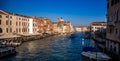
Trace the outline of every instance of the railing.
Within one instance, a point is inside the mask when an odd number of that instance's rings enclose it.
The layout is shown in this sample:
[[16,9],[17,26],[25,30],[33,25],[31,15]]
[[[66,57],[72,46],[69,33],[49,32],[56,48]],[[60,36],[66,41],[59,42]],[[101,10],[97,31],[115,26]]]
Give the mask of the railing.
[[111,26],[109,25],[115,26],[115,23],[113,22],[108,22],[108,24],[106,25]]

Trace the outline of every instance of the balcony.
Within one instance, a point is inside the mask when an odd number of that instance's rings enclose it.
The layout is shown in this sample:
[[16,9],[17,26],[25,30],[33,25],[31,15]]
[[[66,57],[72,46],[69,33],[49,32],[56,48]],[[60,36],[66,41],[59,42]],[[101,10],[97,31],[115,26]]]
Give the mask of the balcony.
[[109,22],[108,21],[107,26],[115,26],[115,23],[113,22]]

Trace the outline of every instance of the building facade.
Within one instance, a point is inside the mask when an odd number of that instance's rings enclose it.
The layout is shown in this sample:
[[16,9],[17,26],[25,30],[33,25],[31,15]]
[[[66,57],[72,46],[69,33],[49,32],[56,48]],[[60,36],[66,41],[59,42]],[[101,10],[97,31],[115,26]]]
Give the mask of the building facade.
[[68,21],[63,21],[65,20],[60,17],[58,17],[57,20],[57,22],[53,22],[53,29],[55,33],[68,33],[73,31],[73,28],[70,22]]
[[76,26],[75,29],[77,32],[86,32],[90,31],[90,28],[87,26]]
[[107,50],[118,55],[120,54],[120,0],[107,0],[107,33],[106,38],[107,38],[106,42],[106,46]]
[[107,23],[105,22],[92,22],[90,25],[91,30],[92,32],[96,32],[97,31],[102,32],[106,29]]
[[58,33],[69,33],[71,30],[71,23],[68,21],[63,21],[65,20],[61,17],[58,17],[57,21],[57,25]]
[[36,19],[32,17],[19,14],[9,12],[1,10],[0,11],[0,34],[1,36],[8,35],[6,36],[11,35],[22,34],[26,34],[35,33],[37,31],[36,20]]
[[50,19],[42,17],[41,17],[37,19],[37,24],[39,33],[46,33],[50,34],[53,33],[53,25]]
[[58,32],[57,22],[53,22],[53,31],[56,35]]

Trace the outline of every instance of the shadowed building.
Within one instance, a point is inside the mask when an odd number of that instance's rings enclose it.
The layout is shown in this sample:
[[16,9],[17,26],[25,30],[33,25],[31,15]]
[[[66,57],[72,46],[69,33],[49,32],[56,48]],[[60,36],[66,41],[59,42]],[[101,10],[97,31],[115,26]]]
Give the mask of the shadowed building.
[[107,34],[106,38],[107,38],[106,42],[106,46],[107,50],[115,54],[120,55],[120,0],[107,0]]

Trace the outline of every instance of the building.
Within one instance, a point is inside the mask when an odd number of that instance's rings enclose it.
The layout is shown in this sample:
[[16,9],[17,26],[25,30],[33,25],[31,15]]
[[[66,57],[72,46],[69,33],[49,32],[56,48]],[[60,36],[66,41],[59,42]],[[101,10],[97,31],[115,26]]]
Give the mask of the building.
[[14,13],[1,10],[0,11],[0,36],[6,36],[4,35],[9,36],[10,35],[25,34],[32,34],[37,32],[36,20],[35,17],[27,16],[19,14]]
[[50,19],[42,17],[41,17],[37,19],[37,24],[39,33],[48,33],[49,34],[53,33],[53,25],[51,21],[50,20]]
[[106,49],[111,52],[115,54],[120,55],[120,0],[107,0],[107,32],[106,39],[107,37],[106,44]]
[[106,29],[107,23],[105,22],[92,22],[90,25],[91,30],[92,32],[96,32],[97,31],[102,32]]
[[69,33],[71,30],[71,23],[68,21],[64,21],[64,20],[62,17],[58,17],[57,21],[58,33]]
[[53,22],[53,29],[55,33],[68,33],[73,31],[73,28],[70,22],[68,21],[63,21],[65,20],[60,17],[58,17],[57,20],[57,22]]
[[54,33],[58,33],[58,31],[57,22],[53,22],[53,31]]
[[76,26],[75,29],[77,32],[86,32],[90,31],[90,28],[87,26]]

